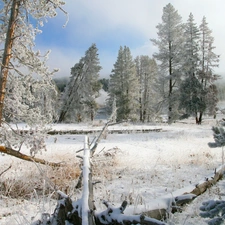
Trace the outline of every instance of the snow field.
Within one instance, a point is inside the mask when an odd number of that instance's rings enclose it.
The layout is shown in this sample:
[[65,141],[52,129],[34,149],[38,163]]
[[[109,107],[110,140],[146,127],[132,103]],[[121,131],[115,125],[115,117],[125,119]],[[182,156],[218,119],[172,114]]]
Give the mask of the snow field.
[[[221,165],[221,148],[212,149],[208,147],[208,142],[213,142],[213,138],[211,128],[215,121],[211,121],[199,126],[192,124],[183,124],[179,123],[170,125],[170,126],[163,124],[159,126],[162,130],[161,132],[137,133],[123,134],[108,134],[106,138],[101,140],[98,146],[95,157],[92,159],[93,167],[93,181],[102,181],[94,186],[94,195],[96,207],[100,211],[106,209],[101,200],[108,201],[116,206],[120,205],[123,200],[127,200],[129,205],[124,212],[130,214],[137,212],[142,208],[146,209],[150,209],[152,204],[159,198],[166,195],[172,195],[172,192],[190,185],[194,185],[214,172],[214,169]],[[12,168],[4,174],[3,178],[8,179],[11,184],[16,181],[21,182],[22,187],[17,187],[15,196],[0,197],[0,205],[3,209],[0,213],[0,224],[5,225],[30,224],[32,220],[36,219],[44,212],[53,212],[56,203],[53,197],[55,197],[54,187],[57,187],[75,199],[79,198],[82,193],[75,189],[79,172],[79,160],[76,155],[83,155],[76,152],[84,147],[84,135],[57,135],[50,136],[47,140],[47,147],[48,151],[36,157],[42,157],[49,161],[58,162],[64,162],[68,166],[54,170],[44,166],[35,166],[34,164],[16,159],[9,156],[0,156],[1,165],[0,172],[8,165],[12,164]],[[202,195],[192,202],[182,214],[177,214],[171,215],[171,224],[189,224],[200,224],[201,220],[203,225],[206,219],[199,218],[199,210],[202,200],[206,198]],[[219,198],[222,194],[221,187],[214,186],[206,196],[208,197]],[[23,189],[27,190],[26,199],[13,199]],[[126,126],[121,125],[110,129],[128,129],[132,130],[135,126],[126,124]],[[61,125],[53,129],[76,129],[77,124],[70,127]],[[95,136],[89,135],[91,141]],[[79,130],[85,127],[79,126]]]

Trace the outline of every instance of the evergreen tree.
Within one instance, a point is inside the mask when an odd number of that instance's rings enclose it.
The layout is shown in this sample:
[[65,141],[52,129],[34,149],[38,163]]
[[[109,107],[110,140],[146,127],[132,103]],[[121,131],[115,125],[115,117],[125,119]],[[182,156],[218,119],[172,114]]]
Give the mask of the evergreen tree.
[[183,52],[184,52],[183,63],[183,72],[185,76],[185,80],[182,83],[180,89],[180,108],[185,109],[187,113],[196,116],[196,123],[200,124],[200,112],[206,108],[205,102],[202,98],[204,93],[202,84],[198,80],[197,76],[199,69],[199,64],[200,60],[199,55],[199,43],[200,33],[198,27],[194,21],[193,13],[190,13],[189,17],[185,26],[185,30],[184,34],[185,38]]
[[175,8],[169,2],[163,9],[162,22],[155,27],[158,29],[158,39],[150,39],[158,48],[159,52],[154,54],[154,56],[160,63],[159,68],[162,75],[162,79],[161,80],[163,84],[168,84],[163,86],[165,88],[163,97],[166,101],[168,105],[168,118],[169,122],[173,121],[176,114],[176,110],[177,108],[176,103],[178,98],[177,91],[181,77],[181,61],[183,38],[183,28],[182,19]]
[[[218,55],[212,52],[213,46],[212,48],[213,39],[211,35],[211,32],[208,28],[205,17],[203,18],[202,23],[199,28],[194,21],[194,17],[191,13],[187,22],[185,26],[185,32],[184,55],[185,55],[183,65],[184,71],[186,78],[183,83],[181,87],[181,98],[180,107],[185,108],[188,113],[195,115],[197,124],[201,124],[203,114],[207,109],[210,114],[215,114],[217,99],[217,90],[214,82],[217,78],[217,76],[213,74],[213,67],[218,66]],[[184,106],[184,98],[194,101],[191,104]],[[193,93],[197,95],[196,97],[193,97]],[[196,104],[196,107],[193,107],[193,104]],[[187,87],[188,88],[192,89],[187,91]],[[188,86],[184,89],[184,85]],[[183,90],[186,88],[186,92]],[[191,96],[187,96],[191,93]],[[190,109],[193,109],[192,113]]]
[[[52,74],[57,70],[49,71],[46,62],[48,58],[49,52],[43,55],[38,51],[34,51],[35,41],[36,35],[41,32],[39,29],[44,23],[42,22],[50,18],[56,16],[56,10],[61,7],[64,3],[63,1],[35,1],[22,1],[16,0],[8,1],[2,1],[2,7],[0,10],[0,16],[1,20],[0,27],[0,46],[3,48],[0,52],[1,65],[0,70],[0,140],[3,145],[7,147],[13,147],[20,150],[23,143],[30,149],[32,155],[45,148],[44,139],[46,130],[44,125],[52,120],[52,115],[48,114],[52,111],[46,108],[48,105],[46,96],[50,93],[55,92],[55,87],[52,82]],[[21,121],[26,123],[30,128],[26,133],[22,134],[21,131],[9,129],[8,118],[12,122],[16,123]],[[38,22],[33,28],[34,21]],[[44,102],[45,107],[42,106]]]
[[[199,28],[200,30],[200,69],[198,75],[199,79],[203,86],[203,87],[207,94],[203,97],[206,102],[207,106],[208,113],[212,115],[215,115],[217,102],[218,102],[217,95],[217,88],[215,84],[214,84],[218,77],[219,76],[215,75],[213,70],[214,68],[219,66],[219,56],[212,51],[216,48],[213,45],[214,39],[212,36],[212,31],[208,28],[208,24],[206,21],[206,17],[203,17],[202,22]],[[203,113],[204,112],[201,112],[201,118]]]
[[135,60],[138,79],[139,81],[139,95],[140,121],[144,122],[148,122],[155,119],[157,111],[157,104],[159,101],[159,97],[155,88],[158,74],[158,70],[157,65],[154,59],[152,59],[148,56],[142,56],[138,56]]
[[185,75],[186,78],[190,76],[197,76],[197,75],[199,68],[199,64],[200,60],[199,55],[199,47],[200,33],[198,27],[194,21],[194,18],[192,13],[190,13],[187,23],[186,22],[185,26],[184,37],[185,35],[183,54],[184,52],[182,59],[183,57],[183,71]]
[[202,100],[202,96],[207,93],[203,89],[202,85],[196,77],[197,76],[189,76],[183,81],[180,87],[181,90],[180,95],[180,105],[179,105],[181,109],[185,109],[186,113],[189,115],[194,115],[196,118],[196,123],[200,123],[198,119],[198,113],[205,110],[206,108],[206,102]]
[[122,121],[120,120],[125,120],[129,119],[133,120],[137,120],[138,116],[138,80],[136,74],[135,64],[130,51],[129,47],[124,46],[124,48],[120,47],[118,54],[117,60],[114,65],[114,68],[110,77],[109,93],[109,97],[108,101],[110,106],[112,107],[113,101],[116,97],[117,115],[117,120]]
[[102,89],[106,92],[108,92],[109,86],[109,79],[103,78],[98,81],[102,84]]
[[66,87],[62,100],[62,105],[59,118],[59,122],[66,121],[72,122],[73,121],[77,121],[79,122],[87,119],[89,120],[93,120],[95,114],[97,109],[97,104],[94,98],[98,97],[98,93],[101,87],[99,80],[99,72],[101,68],[97,52],[98,50],[95,44],[92,44],[90,48],[85,52],[85,56],[81,58],[79,62],[74,65],[71,70],[71,76],[69,81]]

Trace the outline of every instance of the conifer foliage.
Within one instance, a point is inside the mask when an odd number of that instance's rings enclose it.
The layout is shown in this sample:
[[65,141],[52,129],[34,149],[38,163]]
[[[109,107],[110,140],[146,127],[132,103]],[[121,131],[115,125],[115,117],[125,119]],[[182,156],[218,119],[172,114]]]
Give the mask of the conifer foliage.
[[199,66],[200,59],[199,58],[199,37],[200,33],[198,28],[194,21],[193,13],[190,13],[187,23],[185,25],[185,30],[184,35],[185,33],[184,48],[184,53],[185,57],[183,61],[183,72],[185,78],[180,87],[180,108],[185,109],[185,112],[190,115],[195,115],[197,123],[200,123],[199,113],[204,111],[206,107],[205,103],[202,98],[205,93],[204,93],[202,85],[197,77]]
[[199,75],[199,79],[202,84],[203,88],[207,94],[203,96],[204,101],[206,102],[207,110],[209,115],[214,115],[215,117],[216,111],[216,106],[218,101],[217,94],[217,88],[215,84],[215,82],[218,78],[219,76],[214,73],[213,69],[219,66],[219,55],[218,55],[214,52],[215,46],[213,45],[214,39],[212,36],[212,31],[209,29],[208,24],[206,21],[206,17],[203,17],[202,22],[199,27],[200,33],[200,67],[198,77]]
[[159,69],[160,75],[159,80],[161,84],[161,95],[168,106],[168,122],[171,122],[175,120],[179,114],[183,113],[196,117],[196,123],[201,125],[203,114],[207,113],[211,115],[216,115],[217,93],[217,89],[214,83],[218,78],[213,69],[218,66],[219,60],[219,56],[214,53],[213,38],[205,17],[203,17],[202,22],[199,27],[195,22],[193,14],[190,13],[187,23],[183,24],[180,16],[170,3],[163,8],[162,23],[158,24],[156,28],[158,29],[158,39],[150,39],[158,48],[158,52],[154,53],[154,57],[159,61]]
[[162,82],[168,85],[164,85],[164,89],[163,93],[165,102],[168,106],[168,118],[169,122],[173,121],[176,115],[177,107],[177,103],[178,94],[177,90],[179,87],[179,82],[181,78],[181,66],[183,38],[183,28],[182,19],[171,3],[168,3],[163,9],[162,22],[155,27],[158,29],[158,39],[151,39],[154,45],[158,46],[158,52],[154,53],[154,57],[160,62],[159,66],[160,72],[162,75]]
[[110,75],[109,92],[109,104],[112,108],[113,100],[116,99],[117,113],[117,121],[132,119],[131,120],[138,120],[138,99],[139,89],[138,80],[136,74],[135,62],[132,57],[129,47],[125,46],[120,48],[118,54],[117,60],[114,65],[114,69],[112,70],[112,74]]
[[[191,13],[187,22],[185,26],[185,34],[184,51],[185,57],[183,63],[184,73],[185,79],[182,83],[180,89],[180,107],[186,110],[186,114],[187,113],[196,117],[196,123],[201,125],[203,113],[208,109],[208,114],[215,114],[217,101],[217,91],[216,87],[214,83],[218,77],[213,72],[214,67],[218,66],[219,57],[213,51],[213,39],[211,35],[211,32],[208,27],[206,22],[206,18],[204,17],[200,26],[198,27],[194,22],[194,18]],[[185,103],[189,102],[189,104]]]
[[74,65],[71,69],[71,76],[69,81],[65,89],[64,95],[63,95],[61,111],[59,117],[59,122],[66,121],[73,122],[75,121],[80,122],[86,120],[93,120],[95,114],[97,109],[97,104],[95,100],[98,95],[99,91],[101,87],[99,80],[99,72],[101,68],[97,52],[98,50],[95,44],[92,44],[90,48],[86,51],[85,56],[81,58],[79,62]]
[[155,60],[150,58],[149,56],[142,55],[135,58],[137,77],[138,77],[139,91],[139,109],[140,121],[145,122],[153,121],[156,119],[158,110],[158,103],[160,99],[159,93],[156,89],[157,85],[158,73],[158,68]]

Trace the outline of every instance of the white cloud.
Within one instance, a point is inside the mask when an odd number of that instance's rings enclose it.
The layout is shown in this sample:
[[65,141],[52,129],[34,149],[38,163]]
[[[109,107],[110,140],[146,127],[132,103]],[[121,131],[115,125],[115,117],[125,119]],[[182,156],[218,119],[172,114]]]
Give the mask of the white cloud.
[[[70,18],[69,23],[67,28],[68,38],[72,43],[74,37],[88,43],[86,47],[87,50],[91,43],[101,39],[108,35],[114,36],[116,31],[120,33],[115,36],[123,36],[123,31],[131,31],[138,36],[140,36],[140,40],[144,40],[143,42],[137,41],[136,47],[132,45],[131,50],[134,57],[139,54],[148,54],[150,57],[156,49],[151,43],[149,39],[152,38],[157,38],[157,34],[156,25],[161,22],[161,18],[163,11],[163,7],[167,5],[170,2],[182,17],[185,23],[191,11],[193,13],[196,23],[199,25],[204,15],[210,27],[213,31],[212,35],[216,38],[214,44],[216,47],[215,52],[221,55],[220,67],[217,71],[220,73],[225,72],[225,57],[223,54],[225,51],[225,37],[224,22],[225,16],[224,12],[225,4],[224,0],[145,0],[78,0],[74,1],[68,0],[66,2],[65,10],[69,12]],[[51,64],[57,63],[62,68],[61,70],[67,69],[66,73],[70,73],[70,69],[79,58],[83,56],[84,52],[77,52],[76,49],[63,50],[55,46],[55,50],[58,54],[51,54]],[[99,53],[101,64],[103,67],[102,74],[109,74],[115,62],[118,50],[112,49],[108,43],[107,48],[99,47]],[[65,21],[64,15],[60,15],[60,20]],[[121,45],[119,42],[117,46]],[[61,60],[57,55],[60,56]]]
[[58,71],[54,76],[55,77],[69,77],[71,68],[75,65],[75,63],[79,62],[80,58],[80,53],[77,52],[73,50],[58,48],[52,48],[51,51],[48,62],[49,68],[52,69],[56,68],[59,69],[59,73]]

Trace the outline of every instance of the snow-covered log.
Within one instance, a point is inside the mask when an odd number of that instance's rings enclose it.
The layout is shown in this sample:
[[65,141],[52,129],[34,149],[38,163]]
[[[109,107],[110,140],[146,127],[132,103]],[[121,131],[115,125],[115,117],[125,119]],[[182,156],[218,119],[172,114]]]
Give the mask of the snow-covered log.
[[95,208],[93,202],[93,189],[92,178],[90,162],[90,150],[87,136],[85,136],[84,150],[83,163],[82,173],[83,175],[83,183],[82,202],[82,225],[93,225],[94,223],[93,215]]
[[143,214],[151,218],[153,218],[159,220],[167,220],[169,217],[171,213],[180,212],[182,212],[182,206],[183,206],[189,203],[194,200],[197,196],[193,194],[186,193],[178,195],[173,195],[173,193],[168,195],[167,195],[157,199],[153,199],[152,201],[148,203],[144,206],[142,205],[138,205],[134,207],[129,205],[128,214],[132,214],[132,212],[139,215],[139,214]]
[[215,170],[214,176],[210,177],[211,178],[206,178],[204,182],[201,183],[196,185],[195,188],[190,192],[193,194],[198,195],[196,196],[203,194],[206,190],[212,186],[217,182],[222,179],[223,175],[223,169],[224,165],[223,164],[222,168],[217,171]]
[[113,207],[105,201],[104,203],[108,209],[104,211],[96,214],[95,207],[93,197],[93,188],[91,168],[90,157],[90,149],[88,139],[89,138],[85,137],[84,150],[84,154],[82,158],[83,162],[82,167],[82,181],[83,187],[82,198],[76,201],[74,201],[68,196],[61,191],[57,191],[59,197],[57,205],[55,210],[51,217],[49,213],[44,213],[41,219],[33,223],[32,225],[47,225],[45,224],[54,225],[65,225],[69,224],[74,225],[96,225],[122,225],[120,224],[128,225],[132,224],[159,225],[167,225],[159,220],[145,216],[140,213],[140,215],[127,215],[123,214],[124,211],[128,203],[125,200],[119,208]]
[[123,213],[127,205],[127,203],[128,202],[124,201],[119,208],[114,207],[108,203],[107,202],[103,202],[103,204],[105,204],[107,208],[106,210],[100,213],[96,213],[95,218],[96,216],[96,225],[119,225],[123,224],[125,225],[136,224],[155,225],[166,225],[166,223],[160,221],[152,218],[147,217],[143,215],[126,215]]
[[[86,135],[91,134],[95,134],[103,132],[103,129],[108,127],[114,125],[115,124],[110,125],[112,124],[107,124],[107,127],[104,126],[102,129],[98,129],[98,128],[93,129],[73,130],[52,130],[47,133],[50,135],[55,135],[76,134],[76,135],[81,134]],[[123,134],[140,133],[158,132],[160,132],[163,130],[160,128],[136,128],[138,129],[133,128],[131,129],[108,129],[107,132],[109,134]],[[114,123],[117,124],[119,123]]]
[[[155,199],[147,205],[148,210],[147,210],[140,205],[136,206],[138,210],[134,213],[138,214],[143,213],[148,216],[152,218],[159,219],[157,220],[167,219],[170,213],[178,212],[176,211],[182,212],[182,206],[188,204],[192,201],[198,196],[202,194],[209,188],[217,183],[223,176],[223,166],[217,170],[215,170],[214,174],[211,176],[204,179],[206,180],[200,182],[194,186],[192,185],[183,189],[178,190],[173,193],[170,194],[158,199]],[[131,206],[129,210],[133,210]]]

